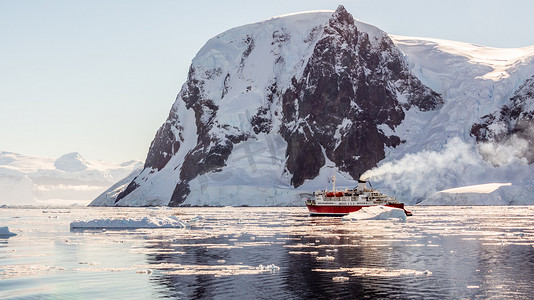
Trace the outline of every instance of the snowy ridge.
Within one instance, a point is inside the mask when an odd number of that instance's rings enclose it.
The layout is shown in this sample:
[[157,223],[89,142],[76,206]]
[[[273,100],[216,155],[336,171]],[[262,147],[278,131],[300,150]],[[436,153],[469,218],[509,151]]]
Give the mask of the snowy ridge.
[[[443,108],[433,114],[425,115],[418,114],[413,116],[411,122],[405,122],[396,132],[401,134],[405,130],[403,137],[417,146],[444,145],[451,136],[459,136],[466,142],[472,142],[470,135],[471,127],[482,117],[497,110],[510,99],[515,91],[529,78],[534,74],[534,46],[517,49],[500,49],[480,46],[464,43],[435,39],[392,36],[396,44],[405,54],[411,70],[424,83],[442,95],[445,103]],[[432,139],[424,144],[415,137],[409,135],[408,131],[416,135]],[[415,149],[409,153],[418,152]],[[426,134],[419,134],[420,130]]]

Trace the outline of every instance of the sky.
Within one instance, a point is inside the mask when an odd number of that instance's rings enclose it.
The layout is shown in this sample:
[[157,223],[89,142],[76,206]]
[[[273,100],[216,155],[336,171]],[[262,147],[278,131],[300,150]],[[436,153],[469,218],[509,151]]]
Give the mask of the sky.
[[133,160],[144,160],[156,132],[166,119],[170,109],[186,77],[192,59],[208,39],[233,27],[261,21],[278,15],[313,10],[335,10],[340,3],[356,18],[376,26],[390,34],[448,39],[495,47],[510,48],[534,45],[534,19],[531,15],[534,10],[534,1],[520,0],[499,1],[495,0],[396,0],[344,1],[318,0],[297,1],[277,0],[262,1],[240,0],[213,1],[143,0],[0,0],[0,150],[30,155],[57,157],[70,152],[79,152],[85,159],[118,162]]

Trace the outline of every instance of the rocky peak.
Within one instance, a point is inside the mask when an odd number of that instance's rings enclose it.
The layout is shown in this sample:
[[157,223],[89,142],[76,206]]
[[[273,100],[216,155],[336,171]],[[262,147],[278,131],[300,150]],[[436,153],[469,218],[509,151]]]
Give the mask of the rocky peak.
[[351,34],[357,31],[354,20],[353,16],[349,13],[346,10],[342,5],[339,5],[335,12],[334,12],[329,20],[328,24],[325,28],[325,33],[330,34],[337,32],[339,36],[349,44],[355,44],[356,41],[351,40],[358,37],[357,35]]
[[[387,35],[383,34],[371,42],[368,33],[358,31],[353,18],[341,5],[332,16],[324,29],[324,33],[317,43],[301,78],[293,78],[291,87],[283,95],[283,122],[281,133],[288,144],[287,153],[287,172],[291,174],[291,184],[296,187],[302,185],[305,180],[315,178],[327,159],[334,162],[341,170],[349,173],[353,178],[373,167],[385,157],[384,147],[394,147],[400,144],[400,138],[394,135],[388,136],[378,129],[379,125],[384,124],[393,129],[404,119],[403,105],[407,110],[413,106],[426,110],[438,107],[443,103],[441,97],[425,86],[409,72],[402,56]],[[408,102],[402,103],[397,94],[406,94]]]

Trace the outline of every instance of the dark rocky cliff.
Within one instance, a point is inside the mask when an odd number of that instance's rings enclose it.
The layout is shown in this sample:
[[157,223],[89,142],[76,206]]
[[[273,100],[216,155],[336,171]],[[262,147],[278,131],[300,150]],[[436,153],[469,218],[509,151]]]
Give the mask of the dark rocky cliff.
[[[290,88],[283,93],[283,125],[281,134],[288,143],[287,154],[287,171],[293,175],[291,184],[296,187],[302,184],[304,180],[314,178],[325,163],[323,149],[327,158],[334,162],[342,171],[346,171],[354,178],[373,167],[385,157],[384,146],[395,147],[402,141],[396,136],[386,136],[377,126],[383,123],[392,129],[401,123],[404,118],[403,106],[407,110],[413,105],[422,110],[435,109],[443,103],[440,96],[425,86],[409,72],[400,52],[386,34],[382,35],[376,43],[378,47],[371,45],[369,34],[358,30],[353,17],[341,6],[332,16],[314,50],[301,78],[293,80]],[[408,102],[402,103],[398,99],[400,94],[406,95]]]

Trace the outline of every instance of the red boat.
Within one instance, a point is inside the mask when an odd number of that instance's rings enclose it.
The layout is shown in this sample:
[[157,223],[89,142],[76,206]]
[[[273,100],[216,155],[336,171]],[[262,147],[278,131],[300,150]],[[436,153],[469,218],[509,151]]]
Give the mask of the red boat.
[[412,213],[404,209],[404,204],[398,201],[394,198],[383,194],[371,188],[367,188],[367,181],[363,180],[358,180],[358,186],[353,189],[345,189],[342,191],[337,191],[335,187],[335,177],[333,177],[333,191],[323,190],[314,192],[314,200],[309,199],[305,202],[311,215],[346,215],[352,212],[357,211],[364,207],[380,205],[403,209],[408,217]]

